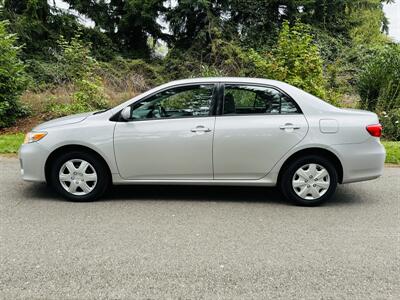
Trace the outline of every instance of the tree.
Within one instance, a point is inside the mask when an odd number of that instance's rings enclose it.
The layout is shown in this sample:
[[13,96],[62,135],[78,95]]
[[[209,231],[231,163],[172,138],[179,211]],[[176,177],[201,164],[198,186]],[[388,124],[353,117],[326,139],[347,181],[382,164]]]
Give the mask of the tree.
[[6,29],[7,22],[1,20],[0,25],[0,128],[11,125],[15,122],[16,118],[23,115],[24,111],[18,101],[21,94],[25,89],[27,85],[26,75],[24,71],[24,67],[18,56],[20,52],[20,48],[16,46],[16,40],[17,38],[15,34],[9,34]]
[[130,0],[124,1],[120,0],[100,1],[72,0],[65,0],[70,4],[71,8],[88,17],[95,22],[95,28],[100,31],[104,32],[117,48],[118,52],[128,57],[141,58],[148,58],[151,52],[147,42],[149,35],[156,40],[160,38],[166,39],[168,36],[162,33],[162,26],[157,23],[157,18],[165,9],[163,0]]
[[73,37],[74,32],[80,27],[74,16],[65,13],[49,5],[47,0],[5,0],[3,11],[1,15],[1,19],[10,21],[10,30],[19,36],[18,43],[23,46],[23,59],[36,57],[45,58],[51,53],[58,39],[61,35],[67,38]]

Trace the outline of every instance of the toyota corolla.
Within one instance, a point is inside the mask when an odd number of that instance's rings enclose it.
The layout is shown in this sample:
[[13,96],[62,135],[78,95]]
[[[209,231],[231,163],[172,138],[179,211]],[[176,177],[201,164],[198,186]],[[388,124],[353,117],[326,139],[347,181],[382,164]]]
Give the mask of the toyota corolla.
[[278,186],[286,198],[298,204],[311,206],[320,204],[330,198],[334,193],[338,184],[342,184],[374,179],[382,175],[386,151],[380,142],[382,128],[376,114],[367,111],[337,108],[293,86],[277,81],[249,78],[201,78],[170,82],[146,92],[110,110],[74,115],[46,122],[36,127],[28,134],[19,152],[23,180],[48,183],[63,196],[73,201],[87,201],[99,198],[111,184],[162,184],[270,186]]

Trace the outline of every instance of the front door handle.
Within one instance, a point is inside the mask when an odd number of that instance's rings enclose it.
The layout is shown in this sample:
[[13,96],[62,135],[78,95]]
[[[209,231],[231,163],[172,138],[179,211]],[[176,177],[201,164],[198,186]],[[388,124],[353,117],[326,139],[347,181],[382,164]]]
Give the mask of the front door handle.
[[191,132],[211,132],[211,129],[204,126],[203,125],[199,125],[199,126],[194,127],[196,128],[191,129]]
[[300,129],[300,126],[292,124],[293,123],[287,123],[285,124],[280,126],[281,131],[282,130],[291,129],[293,130],[296,129]]

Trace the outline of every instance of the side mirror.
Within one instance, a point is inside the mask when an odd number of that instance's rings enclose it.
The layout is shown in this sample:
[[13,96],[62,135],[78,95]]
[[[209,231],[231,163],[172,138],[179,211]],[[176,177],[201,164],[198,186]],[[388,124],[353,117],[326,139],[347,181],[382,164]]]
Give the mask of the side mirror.
[[131,119],[131,107],[129,106],[127,107],[126,107],[122,110],[120,115],[123,120],[128,121]]

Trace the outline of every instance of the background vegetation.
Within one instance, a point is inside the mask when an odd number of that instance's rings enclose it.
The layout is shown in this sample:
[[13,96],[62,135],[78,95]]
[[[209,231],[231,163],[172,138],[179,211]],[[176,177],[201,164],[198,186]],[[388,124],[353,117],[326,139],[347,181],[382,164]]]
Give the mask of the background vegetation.
[[[393,0],[196,0],[178,0],[174,1],[154,0],[99,1],[65,0],[70,6],[70,10],[63,10],[55,6],[54,1],[40,0],[0,0],[0,131],[15,132],[28,129],[42,120],[72,113],[102,109],[117,104],[155,85],[174,79],[201,76],[250,76],[282,80],[305,90],[338,106],[368,109],[378,113],[383,124],[385,138],[400,141],[400,45],[393,42],[385,34],[388,24],[382,10],[382,4]],[[86,26],[90,19],[94,26]]]

